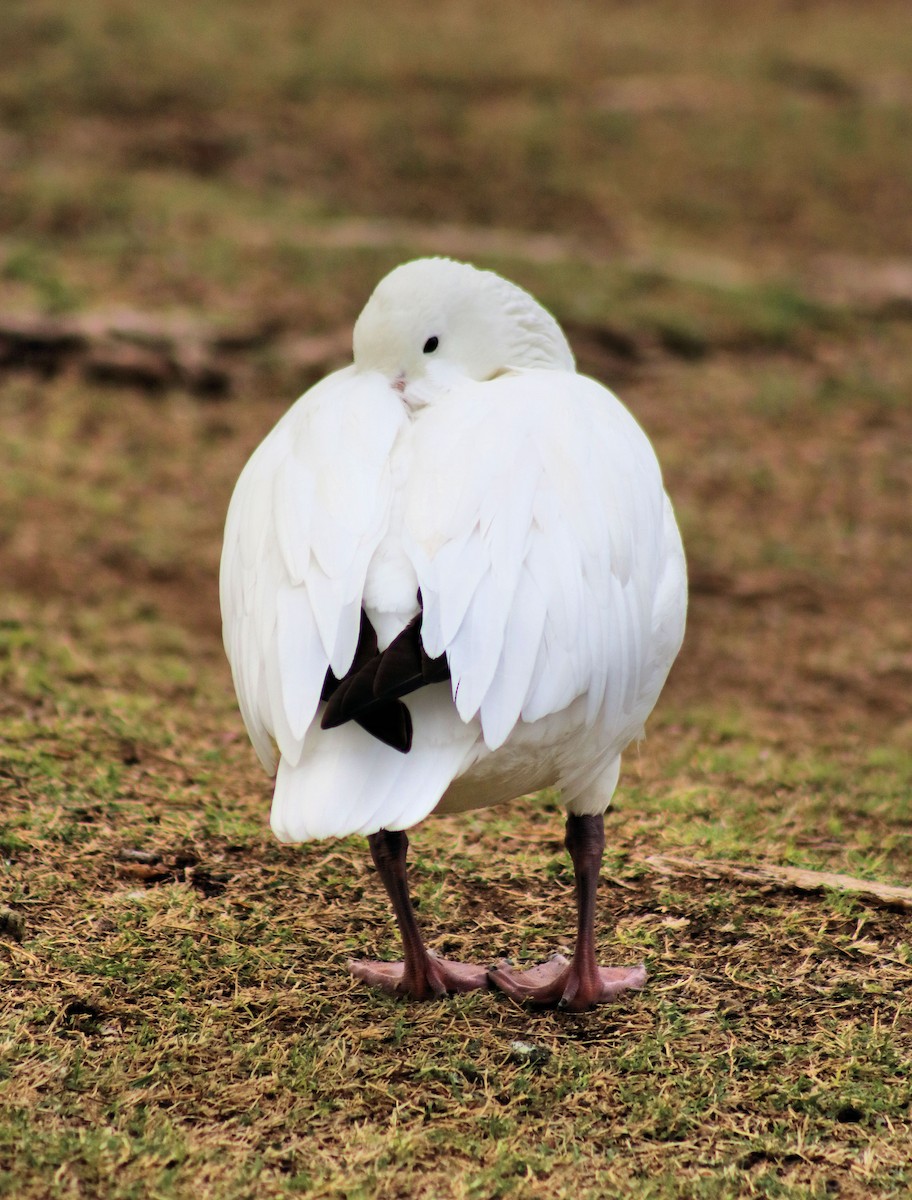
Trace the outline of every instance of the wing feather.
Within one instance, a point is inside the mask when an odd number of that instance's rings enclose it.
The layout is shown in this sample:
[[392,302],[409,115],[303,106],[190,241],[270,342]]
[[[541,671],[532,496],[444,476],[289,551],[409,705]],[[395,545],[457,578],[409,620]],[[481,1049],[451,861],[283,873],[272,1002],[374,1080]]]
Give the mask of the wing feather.
[[537,653],[530,653],[530,647],[538,647],[541,643],[547,617],[547,607],[544,597],[531,578],[518,579],[515,603],[505,630],[502,649],[493,680],[485,695],[480,707],[482,724],[489,749],[496,749],[505,742],[511,731],[529,693],[537,661]]
[[464,722],[479,714],[486,744],[493,750],[504,743],[518,720],[532,722],[569,707],[578,697],[585,697],[585,722],[622,725],[641,690],[648,661],[653,606],[663,566],[663,492],[660,470],[649,442],[628,411],[600,384],[569,372],[520,371],[486,383],[461,387],[423,416],[415,435],[415,455],[406,508],[407,547],[419,581],[424,609],[423,641],[428,655],[448,655],[455,705]]
[[281,677],[281,699],[292,738],[299,743],[302,739],[316,709],[326,674],[326,658],[321,641],[312,634],[313,621],[308,593],[303,587],[285,586],[280,589],[277,600],[277,660],[282,664]]
[[300,760],[306,733],[314,718],[327,668],[341,678],[351,665],[358,639],[362,595],[371,558],[387,528],[391,500],[390,451],[406,418],[401,404],[382,377],[346,369],[328,377],[300,398],[255,451],[238,480],[227,517],[220,580],[224,640],[244,721],[257,752],[267,771],[275,769],[274,741],[292,768]]

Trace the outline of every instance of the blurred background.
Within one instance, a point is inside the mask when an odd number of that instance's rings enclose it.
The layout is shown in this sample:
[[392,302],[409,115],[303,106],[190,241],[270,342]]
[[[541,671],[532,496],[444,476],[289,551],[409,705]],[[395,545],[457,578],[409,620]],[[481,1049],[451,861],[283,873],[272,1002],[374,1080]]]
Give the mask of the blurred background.
[[[152,847],[167,881],[195,863],[198,900],[234,887],[225,847],[241,847],[235,862],[318,866],[324,854],[273,849],[266,826],[270,787],[245,740],[221,649],[216,581],[222,524],[232,485],[249,453],[295,396],[349,355],[351,325],[378,278],[405,258],[440,252],[496,269],[531,290],[564,324],[582,367],[618,392],[654,440],[681,523],[693,578],[689,635],[640,755],[631,755],[610,840],[615,868],[669,850],[848,871],[908,882],[912,771],[910,549],[912,542],[912,30],[908,0],[757,0],[749,6],[714,0],[339,2],[299,0],[3,0],[0,20],[0,796],[11,893],[45,905],[46,931],[63,938],[77,901],[91,913],[125,880],[120,847]],[[471,827],[481,845],[491,829],[482,814]],[[432,853],[455,831],[425,833]]]
[[13,614],[27,613],[27,635],[92,643],[79,623],[97,621],[104,654],[145,632],[176,641],[189,688],[204,661],[220,664],[215,580],[221,525],[232,483],[250,450],[299,391],[349,355],[351,324],[374,284],[394,263],[422,253],[452,254],[501,271],[532,290],[565,324],[583,367],[619,392],[656,441],[685,533],[695,591],[689,641],[672,686],[672,703],[731,719],[766,738],[819,737],[840,754],[853,737],[909,745],[910,378],[912,370],[912,28],[905,3],[766,2],[745,10],[725,3],[485,4],[454,0],[435,5],[264,3],[11,0],[0,10],[0,400],[3,420],[0,561]]

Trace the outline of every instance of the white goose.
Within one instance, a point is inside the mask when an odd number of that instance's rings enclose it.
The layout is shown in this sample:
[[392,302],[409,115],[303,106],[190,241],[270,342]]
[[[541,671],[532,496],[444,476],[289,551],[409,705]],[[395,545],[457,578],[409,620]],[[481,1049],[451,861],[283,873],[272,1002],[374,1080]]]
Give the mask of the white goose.
[[[354,362],[308,390],[269,433],[240,474],[227,517],[220,583],[225,644],[245,725],[265,769],[277,770],[271,824],[285,843],[363,833],[393,905],[405,948],[402,963],[352,962],[352,973],[390,993],[420,998],[493,985],[517,999],[580,1010],[644,983],[644,969],[597,967],[594,946],[595,895],[604,841],[603,820],[618,780],[622,750],[640,736],[683,639],[686,607],[686,569],[680,537],[651,444],[629,412],[604,386],[576,373],[572,354],[558,323],[529,294],[495,274],[442,258],[401,265],[379,283],[354,327]],[[575,952],[520,973],[504,962],[489,969],[440,959],[424,947],[409,897],[406,875],[407,829],[430,815],[491,805],[553,785],[568,810],[566,840],[577,880],[578,930]]]

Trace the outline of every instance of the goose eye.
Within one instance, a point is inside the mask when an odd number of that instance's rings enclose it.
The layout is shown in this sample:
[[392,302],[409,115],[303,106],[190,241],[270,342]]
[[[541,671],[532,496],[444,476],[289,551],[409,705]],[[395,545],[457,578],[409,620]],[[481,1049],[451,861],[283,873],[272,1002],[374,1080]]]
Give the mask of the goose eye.
[[423,353],[428,354],[433,353],[438,348],[439,340],[437,336],[431,336],[425,343],[423,347]]

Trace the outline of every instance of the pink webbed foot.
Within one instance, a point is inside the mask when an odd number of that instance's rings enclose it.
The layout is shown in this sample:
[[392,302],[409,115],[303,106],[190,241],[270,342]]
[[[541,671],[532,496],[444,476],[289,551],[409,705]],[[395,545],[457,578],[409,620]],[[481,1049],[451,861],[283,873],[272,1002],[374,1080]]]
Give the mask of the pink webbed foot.
[[646,980],[645,967],[609,968],[594,966],[582,973],[574,961],[568,961],[562,954],[557,954],[544,963],[524,971],[516,971],[504,960],[488,970],[488,982],[518,1002],[527,1002],[538,1007],[557,1007],[577,1012],[584,1011],[597,1004],[611,1001],[626,990],[643,988]]
[[407,976],[405,962],[389,962],[350,960],[348,966],[353,976],[391,995],[420,1000],[438,998],[450,993],[459,993],[488,988],[488,974],[485,968],[440,958],[428,951],[424,965]]

